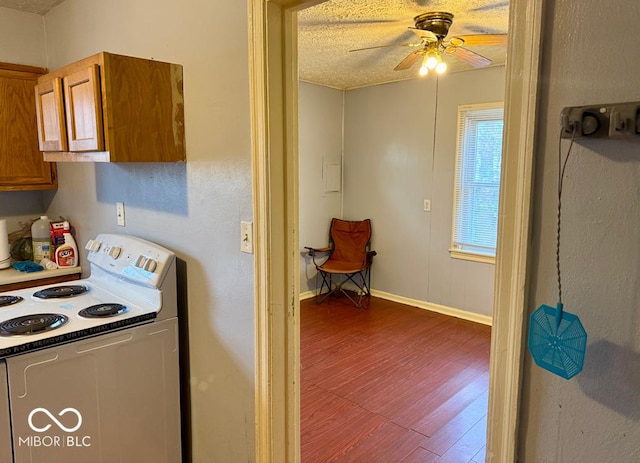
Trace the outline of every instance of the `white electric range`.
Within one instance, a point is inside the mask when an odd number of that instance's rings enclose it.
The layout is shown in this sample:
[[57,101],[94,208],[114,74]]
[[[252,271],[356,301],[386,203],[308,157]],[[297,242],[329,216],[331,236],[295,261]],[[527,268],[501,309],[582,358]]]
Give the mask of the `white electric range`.
[[180,399],[176,278],[175,254],[159,245],[129,235],[101,234],[85,246],[90,264],[90,277],[65,284],[48,285],[0,294],[0,463],[96,461],[180,462]]

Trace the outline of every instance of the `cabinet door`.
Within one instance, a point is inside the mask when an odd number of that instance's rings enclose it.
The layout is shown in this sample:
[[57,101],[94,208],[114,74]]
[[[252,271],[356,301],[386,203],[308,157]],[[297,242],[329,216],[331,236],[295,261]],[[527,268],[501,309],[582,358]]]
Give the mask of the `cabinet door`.
[[38,147],[38,140],[36,136],[36,105],[33,97],[37,79],[40,74],[33,71],[31,67],[0,63],[0,191],[51,189],[57,187],[55,164],[43,161],[42,155]]
[[65,95],[66,116],[67,132],[69,151],[104,151],[104,142],[102,122],[102,108],[98,65],[93,65],[88,68],[76,72],[64,78],[63,82]]
[[39,147],[41,151],[67,151],[67,140],[64,119],[64,109],[62,95],[62,79],[58,78],[53,79],[37,85],[35,89]]

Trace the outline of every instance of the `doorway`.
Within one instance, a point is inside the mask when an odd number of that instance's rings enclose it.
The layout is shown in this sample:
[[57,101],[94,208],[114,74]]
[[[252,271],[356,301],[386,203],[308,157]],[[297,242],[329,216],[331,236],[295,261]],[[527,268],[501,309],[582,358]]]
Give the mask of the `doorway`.
[[[318,306],[307,300],[301,301],[301,441],[302,461],[333,461],[333,457],[365,461],[363,450],[393,456],[399,462],[406,453],[453,456],[459,461],[481,461],[485,438],[490,332],[495,267],[491,263],[452,259],[449,253],[454,180],[457,119],[449,117],[460,105],[504,100],[504,68],[497,67],[439,77],[433,76],[343,91],[304,82],[299,84],[300,246],[326,246],[329,221],[335,216],[350,220],[372,219],[374,249],[378,252],[373,264],[374,296],[367,311],[343,304],[335,297]],[[339,191],[330,191],[322,181],[326,162],[342,163],[334,154],[340,151],[345,138],[345,173],[348,183]],[[300,260],[302,298],[312,296],[316,281],[314,264],[307,255]],[[430,212],[422,211],[422,198],[429,198],[437,206]],[[380,438],[391,428],[398,439]],[[483,324],[465,323],[460,319],[472,320]],[[473,344],[476,350],[473,354],[466,349]],[[341,214],[343,195],[345,215]]]
[[[297,131],[296,10],[318,4],[321,0],[284,0],[277,2],[251,0],[249,5],[253,159],[254,183],[254,219],[256,231],[255,279],[256,329],[256,462],[274,461],[291,462],[299,460],[299,340],[297,186]],[[488,459],[494,461],[514,461],[516,452],[521,361],[524,345],[521,335],[526,311],[527,258],[532,181],[534,134],[542,9],[542,0],[512,0],[509,31],[511,35],[508,53],[504,151],[494,311],[487,446]]]

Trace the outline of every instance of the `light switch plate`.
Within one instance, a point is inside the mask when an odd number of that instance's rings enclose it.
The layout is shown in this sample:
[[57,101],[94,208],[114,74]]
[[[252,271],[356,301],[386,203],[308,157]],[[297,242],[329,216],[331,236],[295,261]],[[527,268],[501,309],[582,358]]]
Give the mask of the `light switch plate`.
[[247,253],[253,254],[253,222],[247,222],[241,221],[241,251]]
[[125,212],[124,203],[122,202],[118,202],[117,201],[116,206],[117,226],[125,227],[126,226],[125,217]]

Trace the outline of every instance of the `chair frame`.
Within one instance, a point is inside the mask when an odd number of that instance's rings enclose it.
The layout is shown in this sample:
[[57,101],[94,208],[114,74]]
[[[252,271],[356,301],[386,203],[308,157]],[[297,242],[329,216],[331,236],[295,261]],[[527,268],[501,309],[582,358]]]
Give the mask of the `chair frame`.
[[[346,296],[356,307],[363,308],[362,302],[364,297],[368,302],[371,295],[370,286],[370,281],[371,275],[370,271],[373,260],[373,258],[378,252],[370,250],[371,230],[370,219],[358,221],[350,221],[334,218],[331,220],[330,233],[330,245],[322,248],[305,247],[312,258],[314,264],[317,270],[316,279],[316,303],[319,304],[323,302],[332,295],[336,295],[339,292]],[[335,221],[346,223],[359,223],[368,222],[369,228],[369,234],[367,242],[365,246],[365,260],[358,269],[352,272],[323,269],[323,265],[329,261],[335,249],[332,233]],[[358,289],[356,298],[352,297],[348,289],[343,288],[343,285],[351,281]],[[327,258],[321,263],[316,262],[316,257],[318,253],[328,253]],[[340,281],[335,281],[333,276],[344,276]],[[319,276],[323,279],[319,289],[317,284]],[[323,292],[326,287],[326,293]]]

